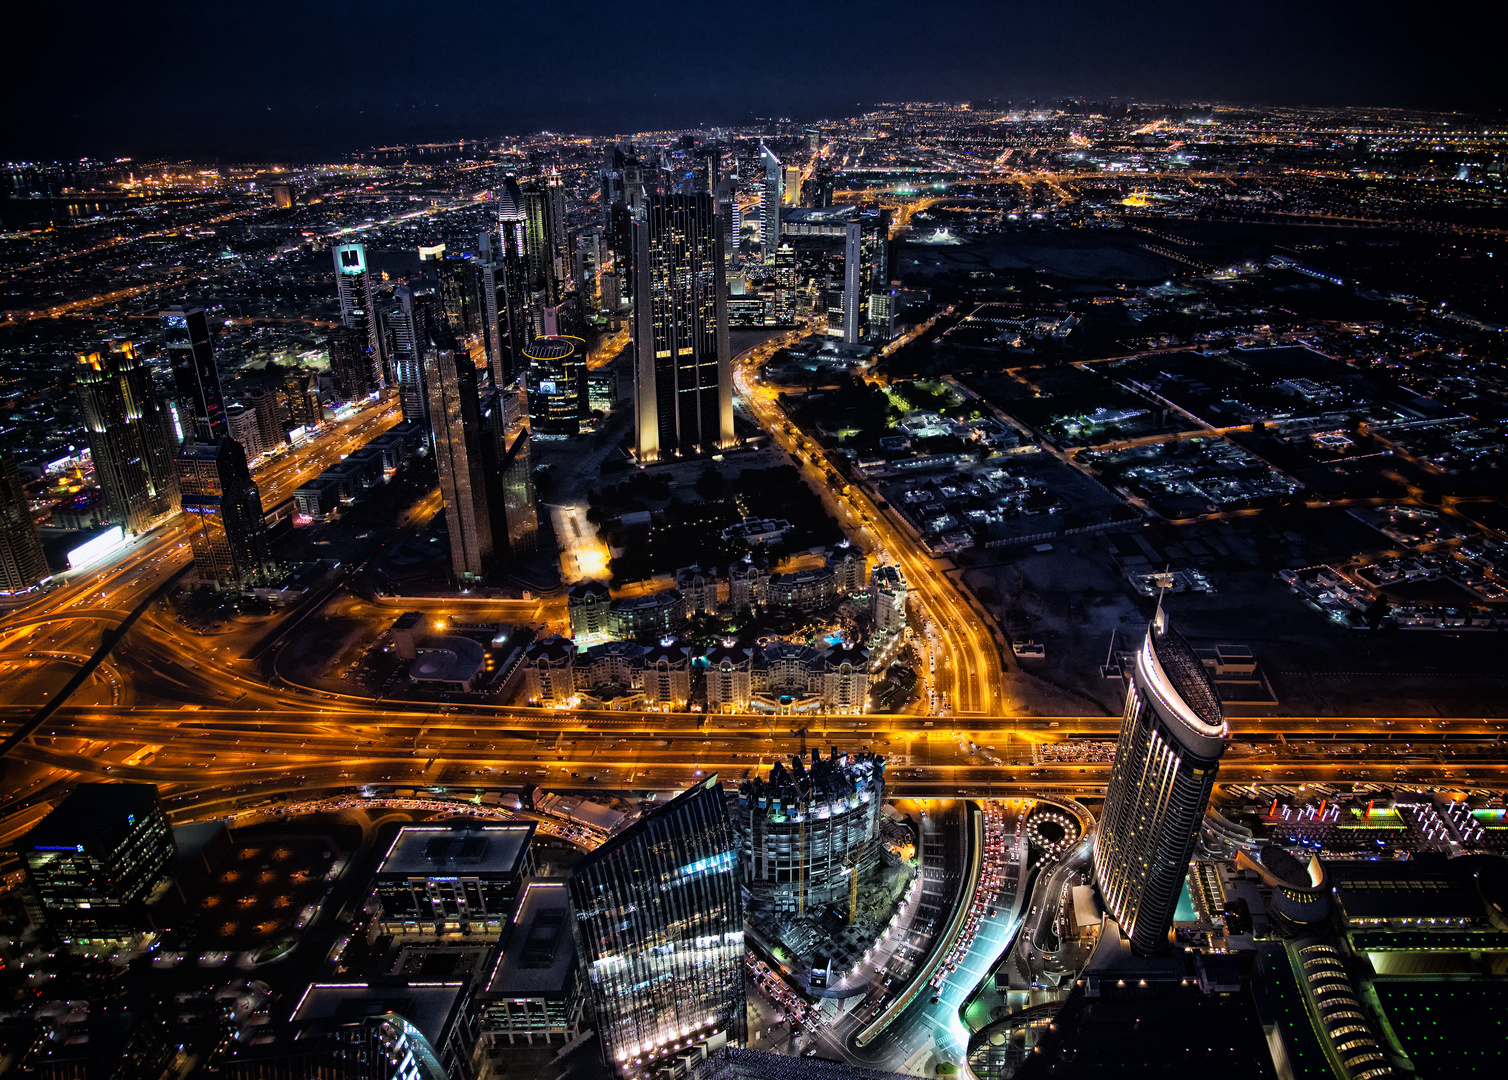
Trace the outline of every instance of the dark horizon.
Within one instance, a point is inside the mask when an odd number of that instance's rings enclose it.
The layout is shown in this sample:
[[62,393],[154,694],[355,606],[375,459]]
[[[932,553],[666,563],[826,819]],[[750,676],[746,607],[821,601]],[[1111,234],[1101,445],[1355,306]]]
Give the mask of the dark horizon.
[[1371,5],[1366,19],[1284,0],[1254,10],[1219,11],[1185,0],[1151,0],[1129,12],[1107,0],[1090,0],[1070,10],[1035,2],[935,1],[924,10],[892,0],[832,0],[822,5],[772,0],[757,19],[726,20],[705,4],[668,0],[635,8],[578,0],[548,6],[451,0],[421,10],[390,0],[373,0],[358,10],[326,4],[297,10],[260,1],[225,10],[170,0],[150,22],[113,5],[76,5],[58,13],[30,11],[17,20],[16,98],[0,151],[9,161],[172,156],[258,160],[315,160],[388,143],[500,138],[547,130],[598,137],[635,131],[737,125],[773,115],[808,121],[848,115],[878,101],[1117,99],[1160,104],[1225,102],[1257,106],[1374,107],[1498,114],[1505,98],[1493,79],[1489,36],[1466,29],[1464,14],[1435,13],[1424,26],[1399,2]]

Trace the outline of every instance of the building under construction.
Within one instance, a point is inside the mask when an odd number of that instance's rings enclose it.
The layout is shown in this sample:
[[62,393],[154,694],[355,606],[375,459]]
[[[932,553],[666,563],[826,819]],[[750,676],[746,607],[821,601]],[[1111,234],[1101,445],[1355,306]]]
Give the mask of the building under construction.
[[835,748],[826,759],[814,749],[808,762],[794,755],[789,767],[777,761],[768,778],[742,782],[733,826],[739,842],[743,880],[751,908],[785,919],[816,917],[829,905],[840,908],[852,922],[860,884],[872,876],[881,859],[880,827],[882,815],[884,758],[871,754],[839,754]]

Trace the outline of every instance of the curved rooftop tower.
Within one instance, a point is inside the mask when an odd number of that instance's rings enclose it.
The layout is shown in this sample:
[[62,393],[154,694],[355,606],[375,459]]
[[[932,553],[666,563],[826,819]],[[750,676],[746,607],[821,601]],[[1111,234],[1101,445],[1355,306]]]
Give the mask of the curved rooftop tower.
[[1138,953],[1152,953],[1164,947],[1200,825],[1210,798],[1228,728],[1214,687],[1197,655],[1182,637],[1170,629],[1160,607],[1136,659],[1094,854],[1096,877],[1109,914],[1116,919]]

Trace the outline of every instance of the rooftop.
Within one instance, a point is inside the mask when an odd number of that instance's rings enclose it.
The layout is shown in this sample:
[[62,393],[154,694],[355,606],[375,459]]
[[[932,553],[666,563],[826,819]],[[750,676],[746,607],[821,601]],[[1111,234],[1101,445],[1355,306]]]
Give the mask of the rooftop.
[[354,1022],[369,1016],[380,1016],[390,1012],[401,1016],[421,1032],[433,1046],[443,1045],[446,1022],[467,987],[464,982],[376,985],[360,983],[342,984],[310,984],[291,1019],[297,1024],[319,1021]]
[[150,784],[97,782],[81,784],[22,839],[19,846],[23,850],[54,847],[90,846],[102,842],[115,832],[131,823],[133,816],[150,813],[157,801],[157,786]]
[[506,996],[564,993],[574,954],[569,918],[569,896],[565,881],[540,880],[528,882],[513,918],[509,936],[496,954],[487,987],[488,994]]
[[378,869],[380,875],[420,875],[464,871],[468,873],[519,874],[535,825],[531,822],[522,824],[454,827],[413,825],[401,828]]

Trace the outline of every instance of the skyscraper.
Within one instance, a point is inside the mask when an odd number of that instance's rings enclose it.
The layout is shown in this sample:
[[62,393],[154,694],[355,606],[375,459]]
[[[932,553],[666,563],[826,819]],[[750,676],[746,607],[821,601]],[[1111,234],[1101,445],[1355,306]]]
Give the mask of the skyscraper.
[[780,161],[767,147],[761,146],[765,170],[760,203],[760,237],[762,262],[769,263],[773,261],[781,239],[780,211],[783,195],[784,177]]
[[428,426],[428,396],[425,383],[424,348],[436,320],[435,299],[431,293],[416,293],[407,283],[395,287],[392,303],[385,312],[383,318],[387,331],[393,375],[398,387],[403,419]]
[[225,407],[218,373],[215,366],[206,315],[201,307],[178,305],[160,313],[165,349],[169,361],[184,439],[210,443],[228,434],[225,418]]
[[579,435],[581,425],[590,415],[587,392],[586,344],[582,338],[556,335],[537,338],[526,349],[529,366],[527,381],[530,429],[538,434]]
[[732,380],[721,229],[712,198],[705,194],[650,194],[634,227],[633,262],[635,309],[635,399],[636,449],[640,462],[656,461],[666,456],[721,449],[733,444]]
[[511,380],[507,374],[511,369],[511,358],[503,355],[505,330],[508,314],[506,307],[506,279],[499,244],[501,237],[485,230],[478,237],[478,253],[475,261],[480,308],[481,330],[492,386],[501,387]]
[[[517,181],[510,177],[504,183],[499,199],[499,232],[502,243],[501,255],[507,278],[510,312],[516,307],[518,319],[510,319],[509,333],[514,336],[518,350],[512,355],[518,363],[513,372],[514,377],[521,373],[523,364],[521,348],[542,332],[541,310],[550,301],[543,275],[542,262],[537,265],[532,254],[531,221],[527,197]],[[542,238],[544,234],[542,203],[537,216]]]
[[726,268],[731,269],[740,266],[740,237],[742,222],[742,211],[738,200],[735,180],[730,178],[719,182],[715,196],[718,216],[722,223],[725,260]]
[[891,299],[889,285],[889,211],[862,211],[851,214],[846,223],[843,308],[843,336],[845,342],[855,343],[867,340],[887,340],[892,336]]
[[1139,954],[1153,953],[1164,947],[1201,823],[1207,808],[1228,730],[1216,691],[1200,659],[1182,636],[1171,630],[1160,607],[1136,659],[1102,816],[1093,851],[1096,877],[1107,908]]
[[271,571],[263,508],[258,487],[251,478],[244,449],[228,436],[211,443],[184,442],[177,456],[183,511],[191,516],[191,539],[197,579],[218,588],[242,589]]
[[589,977],[604,1061],[622,1077],[635,1078],[654,1074],[679,1059],[691,1063],[723,1045],[743,1043],[746,1023],[743,966],[743,920],[738,878],[737,847],[722,788],[714,776],[647,815],[577,863],[570,883],[578,956]]
[[32,517],[26,492],[11,456],[0,456],[0,595],[13,595],[35,589],[50,576]]
[[387,385],[390,375],[380,321],[377,316],[373,282],[367,267],[364,246],[360,244],[335,245],[332,249],[341,319],[344,326],[356,330],[365,339],[368,358],[371,364],[374,382],[379,386]]
[[537,549],[538,518],[530,448],[530,433],[524,421],[526,414],[516,389],[491,390],[482,396],[480,410],[483,433],[483,470],[487,485],[487,500],[491,519],[495,556],[518,560],[533,555]]
[[373,370],[365,339],[358,330],[342,326],[332,331],[327,341],[331,374],[333,378],[337,397],[343,401],[356,401],[366,397],[375,389]]
[[453,576],[464,584],[487,580],[493,572],[494,546],[487,494],[488,483],[483,466],[483,439],[477,371],[468,354],[451,340],[440,339],[424,350],[430,420],[451,551]]
[[436,269],[439,283],[438,308],[439,313],[458,342],[473,355],[490,357],[487,338],[484,332],[484,308],[482,299],[481,280],[477,262],[470,254],[448,254],[437,262]]
[[111,518],[131,533],[143,533],[179,511],[179,494],[169,421],[154,393],[150,372],[129,341],[114,349],[80,356],[75,376],[75,392],[84,421],[96,475],[110,507]]
[[534,288],[544,294],[546,304],[555,305],[570,287],[570,252],[567,242],[564,187],[557,175],[546,179],[530,181],[523,189],[523,200],[526,222],[526,250]]

